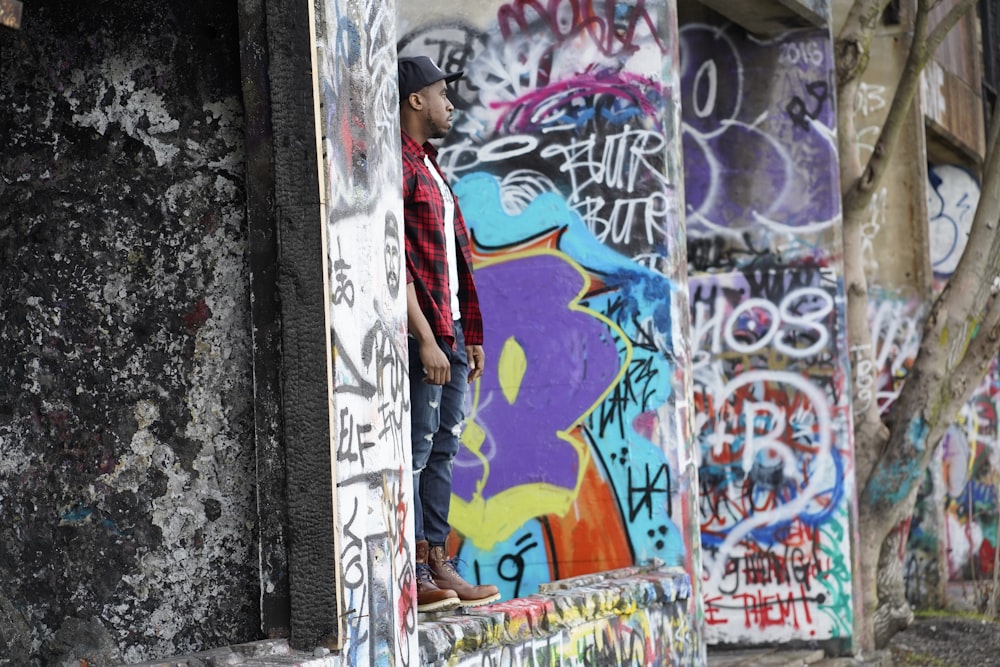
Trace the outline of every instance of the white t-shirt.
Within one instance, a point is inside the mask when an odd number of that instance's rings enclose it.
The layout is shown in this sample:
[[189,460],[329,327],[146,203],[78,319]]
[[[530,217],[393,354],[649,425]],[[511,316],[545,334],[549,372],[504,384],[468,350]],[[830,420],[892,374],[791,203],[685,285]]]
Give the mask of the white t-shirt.
[[425,155],[424,160],[426,166],[441,192],[444,202],[444,232],[446,240],[446,249],[450,291],[451,295],[451,307],[453,319],[458,321],[461,317],[458,293],[459,287],[454,221],[455,217],[455,202],[450,189],[445,183],[431,161],[429,156]]

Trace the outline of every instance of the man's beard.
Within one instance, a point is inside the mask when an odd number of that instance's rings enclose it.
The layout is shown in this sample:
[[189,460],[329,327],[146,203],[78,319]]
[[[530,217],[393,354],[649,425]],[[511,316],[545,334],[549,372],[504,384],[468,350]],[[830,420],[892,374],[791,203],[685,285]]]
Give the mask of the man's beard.
[[428,137],[434,139],[441,139],[447,136],[450,128],[448,127],[443,127],[437,124],[428,113],[428,124],[429,130]]

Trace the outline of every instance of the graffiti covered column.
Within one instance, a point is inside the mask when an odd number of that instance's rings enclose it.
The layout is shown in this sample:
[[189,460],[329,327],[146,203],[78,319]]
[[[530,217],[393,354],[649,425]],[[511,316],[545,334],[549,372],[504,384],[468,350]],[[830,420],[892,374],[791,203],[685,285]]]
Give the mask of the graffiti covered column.
[[453,545],[474,575],[500,585],[505,598],[529,595],[546,581],[656,560],[698,572],[694,477],[687,412],[688,381],[686,268],[683,255],[674,3],[577,1],[556,3],[498,2],[401,4],[398,29],[401,55],[427,54],[448,71],[465,70],[450,95],[458,107],[455,126],[442,147],[440,161],[452,181],[475,240],[477,278],[486,327],[487,371],[470,393],[470,413],[456,465],[452,503]]
[[316,17],[318,91],[324,172],[326,265],[332,353],[332,439],[334,443],[343,620],[343,657],[351,664],[412,665],[417,663],[416,619],[412,546],[412,520],[408,514],[412,488],[409,459],[406,378],[406,319],[401,226],[402,207],[395,43],[395,17],[391,2],[332,0],[317,4]]
[[686,23],[681,31],[685,175],[693,321],[695,404],[700,454],[700,513],[708,642],[744,643],[837,640],[844,646],[853,637],[851,545],[853,470],[848,356],[846,351],[838,169],[833,105],[834,79],[830,40],[827,30],[798,30],[766,42],[754,39],[733,23]]

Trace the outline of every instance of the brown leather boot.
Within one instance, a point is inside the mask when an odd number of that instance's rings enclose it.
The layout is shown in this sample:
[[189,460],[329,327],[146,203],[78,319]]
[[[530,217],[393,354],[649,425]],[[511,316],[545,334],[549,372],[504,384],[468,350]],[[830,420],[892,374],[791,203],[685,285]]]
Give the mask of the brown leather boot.
[[426,540],[416,542],[416,554],[417,612],[444,611],[451,610],[461,607],[461,602],[458,596],[454,591],[440,588],[434,583],[428,561],[429,545]]
[[457,593],[463,607],[472,607],[491,603],[500,599],[500,594],[497,587],[493,585],[473,585],[465,581],[459,574],[457,570],[457,559],[448,559],[444,546],[431,547],[428,561],[435,584],[440,588],[448,589]]

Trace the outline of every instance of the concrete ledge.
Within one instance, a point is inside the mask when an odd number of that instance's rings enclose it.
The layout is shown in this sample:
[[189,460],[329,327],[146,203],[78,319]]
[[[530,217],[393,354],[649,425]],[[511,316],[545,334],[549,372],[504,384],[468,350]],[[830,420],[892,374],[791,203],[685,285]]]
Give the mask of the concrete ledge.
[[[622,646],[614,646],[613,638],[636,615],[643,616],[639,624],[651,634],[642,638],[646,645],[659,647],[661,662],[667,650],[679,648],[685,653],[698,652],[693,623],[687,616],[687,602],[691,595],[691,577],[679,569],[633,567],[544,584],[536,595],[429,619],[422,616],[419,625],[420,665],[457,665],[474,656],[494,655],[493,665],[531,655],[535,665],[561,664],[560,658],[581,657],[581,653],[620,658]],[[662,622],[650,621],[649,612],[663,616]],[[688,655],[677,664],[695,664]],[[592,638],[593,647],[586,645]]]

